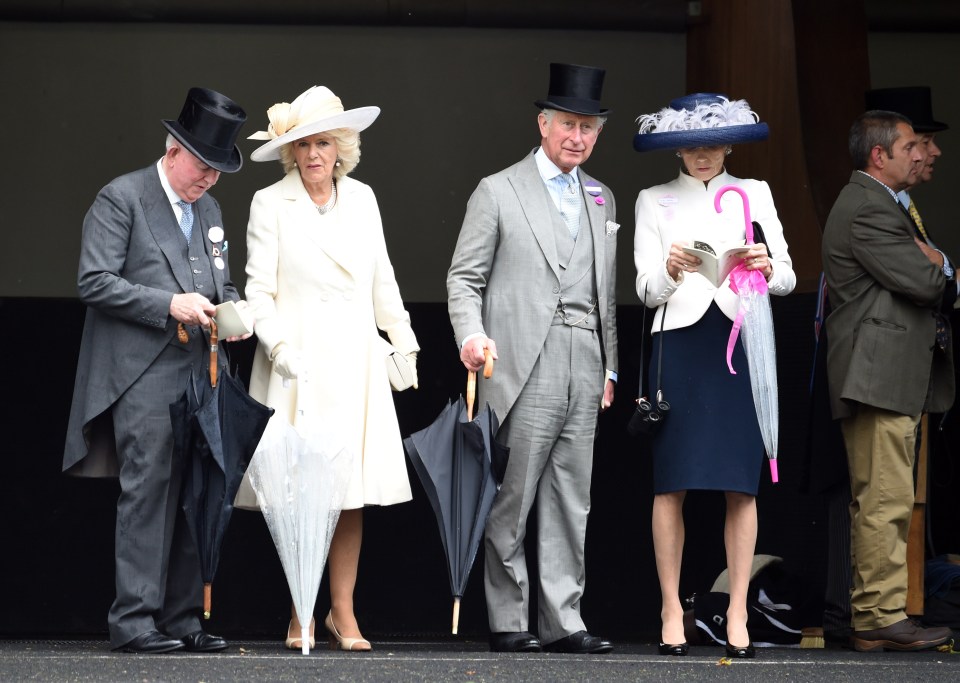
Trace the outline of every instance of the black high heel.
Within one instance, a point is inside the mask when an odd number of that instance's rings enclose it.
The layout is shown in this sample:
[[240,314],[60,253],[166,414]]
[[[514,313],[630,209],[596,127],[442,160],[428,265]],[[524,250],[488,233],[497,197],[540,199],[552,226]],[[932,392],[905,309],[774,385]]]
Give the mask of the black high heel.
[[675,656],[686,656],[689,651],[689,646],[686,642],[679,644],[669,644],[661,642],[658,647],[658,652],[660,655]]
[[743,647],[732,646],[729,642],[725,644],[726,657],[733,659],[752,659],[756,657],[756,653],[755,648],[752,642]]

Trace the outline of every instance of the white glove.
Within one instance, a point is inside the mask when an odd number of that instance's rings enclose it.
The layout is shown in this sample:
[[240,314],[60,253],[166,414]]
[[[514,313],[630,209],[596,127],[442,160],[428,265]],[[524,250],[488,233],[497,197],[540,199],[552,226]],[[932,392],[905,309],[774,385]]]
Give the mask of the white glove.
[[417,352],[411,352],[404,355],[413,378],[412,386],[415,390],[418,389],[417,359]]
[[274,371],[286,380],[292,380],[296,379],[303,369],[303,362],[300,352],[290,348],[284,344],[278,352],[274,355],[273,364]]

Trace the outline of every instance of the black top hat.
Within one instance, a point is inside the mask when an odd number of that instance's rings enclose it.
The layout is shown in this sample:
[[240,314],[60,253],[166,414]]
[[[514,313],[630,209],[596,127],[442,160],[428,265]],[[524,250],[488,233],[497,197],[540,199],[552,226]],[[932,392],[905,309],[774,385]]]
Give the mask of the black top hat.
[[602,109],[599,101],[606,70],[594,67],[556,63],[551,63],[548,95],[546,99],[536,101],[535,105],[539,108],[553,109],[583,115],[607,115],[610,110]]
[[222,172],[231,173],[239,170],[242,165],[242,155],[235,143],[240,129],[246,120],[246,115],[243,109],[229,98],[215,91],[204,88],[194,87],[189,90],[187,97],[177,121],[162,120],[163,125],[183,146],[209,166]]
[[933,119],[931,89],[925,86],[914,86],[912,87],[899,87],[870,90],[865,93],[865,100],[866,110],[884,110],[898,113],[910,119],[916,132],[925,133],[933,133],[949,129],[947,124]]

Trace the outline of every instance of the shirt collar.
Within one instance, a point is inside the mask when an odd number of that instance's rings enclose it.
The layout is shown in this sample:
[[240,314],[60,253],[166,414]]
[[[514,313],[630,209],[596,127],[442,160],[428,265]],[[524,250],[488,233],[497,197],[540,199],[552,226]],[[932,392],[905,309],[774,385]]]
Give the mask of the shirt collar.
[[861,170],[856,171],[880,184],[891,196],[895,200],[899,205],[900,201],[897,192],[875,177],[866,172]]
[[162,157],[157,163],[156,167],[162,187],[167,197],[170,204],[174,205],[181,201],[184,201],[172,188],[163,169],[162,162]]
[[[534,155],[541,178],[546,182],[551,180],[564,172],[550,160],[541,146],[539,147]],[[570,172],[570,175],[573,176],[575,183],[579,183],[578,172],[578,167],[574,167]]]

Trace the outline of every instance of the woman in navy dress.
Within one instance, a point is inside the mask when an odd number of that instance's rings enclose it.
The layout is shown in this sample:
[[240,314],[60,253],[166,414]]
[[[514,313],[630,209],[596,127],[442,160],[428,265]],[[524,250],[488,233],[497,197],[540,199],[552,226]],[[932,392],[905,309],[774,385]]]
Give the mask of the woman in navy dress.
[[796,278],[768,185],[762,181],[735,178],[727,173],[724,163],[732,144],[766,139],[769,131],[744,101],[703,93],[681,97],[659,112],[641,117],[634,145],[637,150],[674,149],[681,162],[678,177],[668,183],[643,190],[637,199],[634,255],[638,276],[635,286],[646,307],[656,308],[649,382],[656,386],[659,349],[663,343],[662,390],[672,408],[653,440],[654,473],[653,538],[662,598],[660,654],[686,655],[679,582],[684,539],[683,504],[687,490],[717,490],[725,492],[726,512],[724,536],[730,585],[726,649],[729,657],[753,657],[755,653],[748,631],[746,598],[757,533],[756,498],[764,451],[752,397],[747,362],[739,339],[733,353],[734,376],[726,366],[726,349],[732,323],[739,306],[739,297],[729,288],[729,277],[718,288],[697,270],[702,261],[682,250],[696,240],[716,246],[745,242],[742,200],[734,191],[723,195],[720,214],[713,207],[718,188],[734,184],[748,195],[752,219],[761,225],[767,243],[752,245],[743,257],[746,269],[762,272],[772,295],[785,295],[794,289]]

